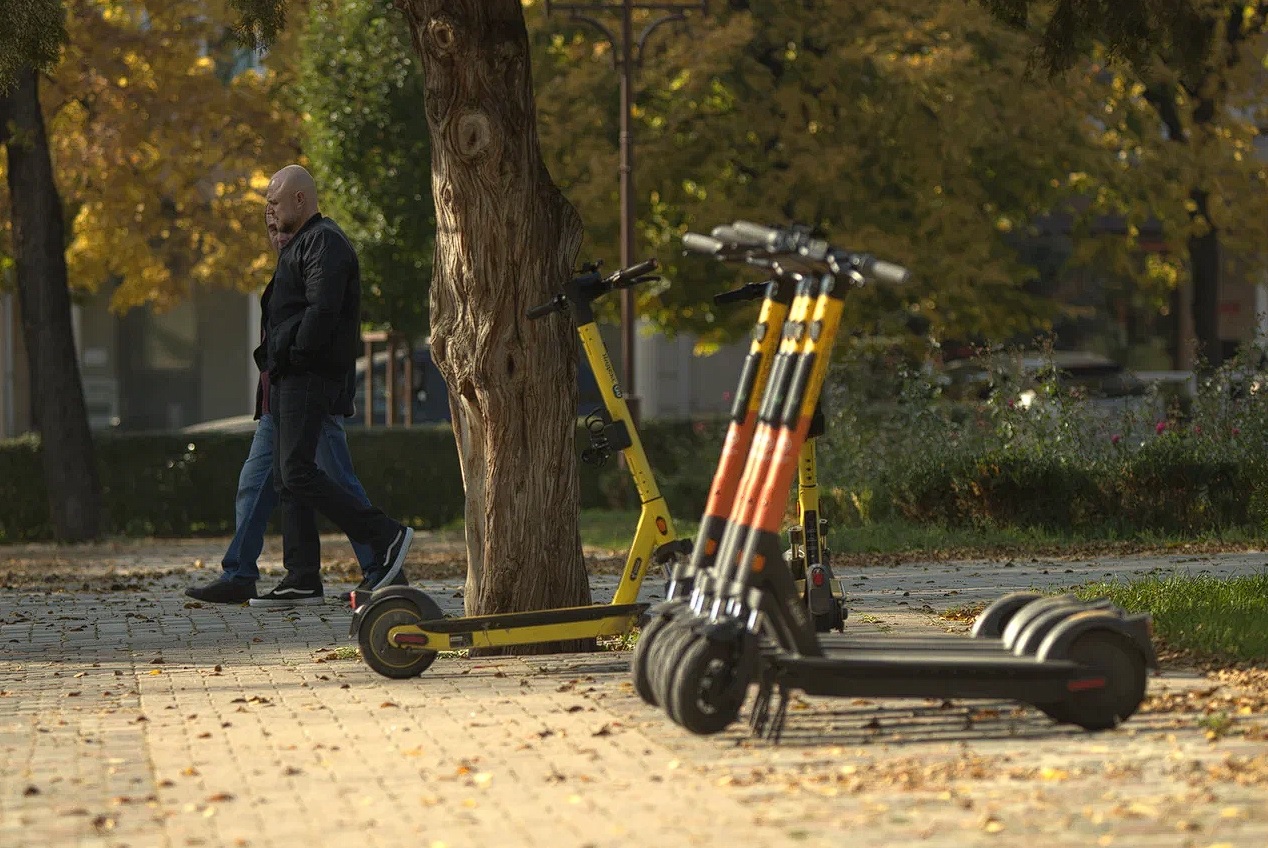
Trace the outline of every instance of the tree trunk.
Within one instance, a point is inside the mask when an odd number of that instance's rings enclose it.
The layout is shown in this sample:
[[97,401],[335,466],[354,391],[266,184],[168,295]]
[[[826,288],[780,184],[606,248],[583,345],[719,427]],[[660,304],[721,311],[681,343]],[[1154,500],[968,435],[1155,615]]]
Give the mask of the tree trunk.
[[[465,600],[467,614],[485,614],[588,604],[591,598],[578,533],[579,495],[575,454],[576,348],[573,323],[562,314],[529,323],[524,311],[556,294],[572,268],[583,235],[579,216],[554,184],[540,156],[526,29],[520,0],[396,0],[407,17],[426,80],[425,106],[432,138],[432,186],[438,227],[430,297],[433,357],[447,384],[466,495],[465,512],[469,564]],[[576,642],[527,648],[529,652],[579,649]]]
[[1198,347],[1198,354],[1208,368],[1219,367],[1224,359],[1218,330],[1221,272],[1219,232],[1211,221],[1208,213],[1209,193],[1197,188],[1189,194],[1196,207],[1193,213],[1194,220],[1205,225],[1204,231],[1189,237],[1188,242],[1192,284],[1192,309],[1194,332]]
[[41,438],[43,468],[52,524],[58,540],[72,542],[94,539],[100,535],[101,492],[74,341],[66,264],[63,211],[55,181],[38,94],[38,73],[24,69],[10,93],[0,96],[0,142],[7,148],[16,273],[30,377],[32,408]]

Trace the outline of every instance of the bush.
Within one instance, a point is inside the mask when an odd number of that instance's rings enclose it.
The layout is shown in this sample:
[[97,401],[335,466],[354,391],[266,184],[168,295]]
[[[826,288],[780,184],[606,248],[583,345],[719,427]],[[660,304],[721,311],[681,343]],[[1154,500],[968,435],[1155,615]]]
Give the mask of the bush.
[[[1145,417],[1141,410],[1166,410],[1167,405],[1148,398],[1118,416],[1049,384],[1039,387],[1044,399],[1040,409],[1023,409],[1011,401],[1017,394],[1002,389],[983,402],[961,403],[946,400],[934,375],[902,364],[884,370],[847,355],[836,365],[827,394],[830,424],[821,452],[825,485],[833,491],[833,506],[855,523],[884,517],[958,528],[1031,528],[1068,534],[1126,536],[1148,532],[1187,536],[1230,530],[1263,531],[1268,513],[1268,469],[1262,450],[1268,439],[1268,388],[1240,377],[1246,367],[1236,359],[1204,380],[1183,417]],[[852,404],[852,398],[872,398],[867,404]],[[996,385],[1008,387],[1007,374]]]
[[[251,434],[100,434],[96,439],[96,452],[104,499],[103,531],[112,536],[178,536],[231,534],[234,528],[233,504],[239,470],[250,449]],[[448,425],[403,429],[349,429],[348,440],[358,474],[372,502],[391,515],[420,528],[439,528],[463,517],[464,494],[455,443]],[[723,429],[712,423],[652,422],[644,426],[642,436],[657,479],[674,515],[695,519],[703,509]],[[0,541],[13,542],[52,538],[38,437],[0,442]],[[611,508],[638,505],[634,486],[614,456],[599,470],[580,464],[581,508]],[[578,430],[578,452],[590,445],[584,430]]]

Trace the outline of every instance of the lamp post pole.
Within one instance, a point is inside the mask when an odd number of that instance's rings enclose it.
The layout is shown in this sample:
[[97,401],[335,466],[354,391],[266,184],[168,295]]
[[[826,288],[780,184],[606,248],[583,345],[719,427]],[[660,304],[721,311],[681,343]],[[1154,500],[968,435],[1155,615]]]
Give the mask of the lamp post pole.
[[[620,209],[620,261],[622,268],[634,264],[636,205],[634,186],[634,145],[632,121],[635,69],[641,63],[644,48],[651,33],[664,24],[684,20],[688,11],[705,11],[707,0],[665,0],[661,2],[639,2],[635,0],[600,0],[565,2],[545,1],[547,15],[556,10],[567,13],[570,19],[595,28],[612,47],[613,63],[620,80],[619,173]],[[635,348],[636,303],[634,289],[628,288],[621,291],[621,339],[623,392],[635,423],[640,420],[634,360]],[[661,13],[650,19],[636,37],[634,33],[634,12]],[[619,15],[619,37],[595,15]]]

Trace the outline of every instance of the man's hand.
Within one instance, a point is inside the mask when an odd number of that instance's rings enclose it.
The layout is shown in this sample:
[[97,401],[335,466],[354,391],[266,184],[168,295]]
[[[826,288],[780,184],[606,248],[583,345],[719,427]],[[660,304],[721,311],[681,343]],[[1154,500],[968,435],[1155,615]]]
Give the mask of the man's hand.
[[280,232],[274,224],[270,223],[267,228],[269,240],[276,251],[280,253],[294,236],[294,234],[284,233]]

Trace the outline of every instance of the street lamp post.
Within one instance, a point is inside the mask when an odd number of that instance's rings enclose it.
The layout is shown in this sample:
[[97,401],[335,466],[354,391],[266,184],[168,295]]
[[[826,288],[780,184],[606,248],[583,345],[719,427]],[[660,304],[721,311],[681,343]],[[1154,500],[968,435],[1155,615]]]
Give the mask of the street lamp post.
[[[684,20],[688,11],[705,11],[707,0],[666,0],[662,2],[631,0],[578,0],[570,2],[545,1],[547,15],[556,10],[568,13],[569,19],[596,28],[611,45],[614,68],[619,72],[620,86],[619,176],[620,204],[620,264],[626,268],[636,261],[633,255],[636,206],[634,187],[634,154],[632,115],[635,68],[641,63],[644,48],[652,32],[664,24]],[[634,358],[636,311],[634,290],[627,288],[621,292],[622,374],[623,390],[633,418],[639,420],[639,398],[636,390]],[[635,37],[633,17],[636,11],[659,12]],[[600,20],[596,15],[619,15],[619,36]]]

